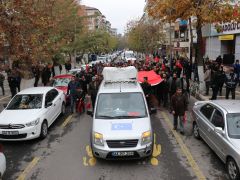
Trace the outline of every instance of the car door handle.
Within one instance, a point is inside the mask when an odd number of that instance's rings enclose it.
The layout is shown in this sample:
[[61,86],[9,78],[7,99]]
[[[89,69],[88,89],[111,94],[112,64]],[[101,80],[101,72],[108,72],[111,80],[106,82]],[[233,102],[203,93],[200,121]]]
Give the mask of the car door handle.
[[56,104],[53,105],[56,106]]

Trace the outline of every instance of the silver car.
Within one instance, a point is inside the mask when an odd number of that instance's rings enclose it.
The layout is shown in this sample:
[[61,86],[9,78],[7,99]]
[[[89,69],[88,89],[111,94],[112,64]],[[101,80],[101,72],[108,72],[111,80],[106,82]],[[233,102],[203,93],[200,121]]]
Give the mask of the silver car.
[[232,180],[240,179],[240,175],[239,171],[240,165],[240,100],[216,100],[214,101],[202,101],[196,102],[194,106],[192,111],[192,115],[194,120],[193,123],[193,133],[196,138],[202,138],[219,157],[226,165],[229,176]]

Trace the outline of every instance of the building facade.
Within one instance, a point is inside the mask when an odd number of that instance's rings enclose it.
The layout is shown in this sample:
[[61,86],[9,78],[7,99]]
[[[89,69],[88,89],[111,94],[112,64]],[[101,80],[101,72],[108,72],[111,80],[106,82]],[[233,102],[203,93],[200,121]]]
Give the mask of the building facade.
[[220,55],[223,57],[226,64],[232,64],[236,59],[240,59],[240,23],[234,22],[230,22],[232,23],[216,24],[209,24],[203,27],[203,36],[205,39],[206,48],[205,57],[207,57],[210,59],[214,60]]

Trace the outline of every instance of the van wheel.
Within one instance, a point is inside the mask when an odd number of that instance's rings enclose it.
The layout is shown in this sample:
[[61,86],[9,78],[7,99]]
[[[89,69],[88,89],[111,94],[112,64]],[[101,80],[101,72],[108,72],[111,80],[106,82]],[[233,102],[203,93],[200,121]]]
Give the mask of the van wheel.
[[41,130],[40,137],[42,139],[46,138],[46,137],[48,133],[48,125],[46,120],[44,120],[41,126]]
[[66,112],[66,107],[64,101],[62,104],[61,111],[61,115],[64,115]]
[[227,169],[229,176],[231,180],[236,180],[240,179],[240,176],[239,169],[235,161],[233,160],[235,159],[229,158],[226,165],[227,165]]
[[193,133],[195,138],[197,139],[201,139],[199,131],[199,128],[196,122],[193,124]]

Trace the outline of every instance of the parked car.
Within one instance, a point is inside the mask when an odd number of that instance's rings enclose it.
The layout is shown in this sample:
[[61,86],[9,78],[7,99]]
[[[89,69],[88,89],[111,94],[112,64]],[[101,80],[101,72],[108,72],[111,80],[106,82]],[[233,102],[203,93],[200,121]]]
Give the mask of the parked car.
[[6,170],[6,160],[5,156],[3,152],[3,148],[1,144],[0,147],[0,179],[2,179]]
[[16,95],[12,99],[6,107],[0,114],[0,140],[5,141],[9,141],[28,140],[40,137],[45,138],[48,133],[48,129],[57,118],[61,114],[65,114],[65,97],[63,92],[53,87],[35,87],[33,88],[29,88],[21,91]]
[[240,179],[240,175],[239,171],[240,165],[240,107],[240,100],[216,100],[214,101],[208,101],[196,102],[193,108],[192,113],[194,121],[193,122],[193,133],[196,138],[202,138],[219,157],[226,165],[229,176],[232,180]]
[[53,86],[54,87],[64,92],[66,102],[68,103],[70,100],[68,95],[67,94],[68,89],[68,85],[71,80],[72,76],[73,77],[75,76],[70,74],[66,74],[64,75],[60,75],[53,77],[52,81],[53,80],[52,84]]

